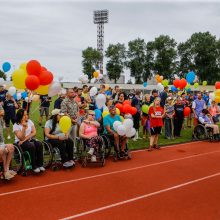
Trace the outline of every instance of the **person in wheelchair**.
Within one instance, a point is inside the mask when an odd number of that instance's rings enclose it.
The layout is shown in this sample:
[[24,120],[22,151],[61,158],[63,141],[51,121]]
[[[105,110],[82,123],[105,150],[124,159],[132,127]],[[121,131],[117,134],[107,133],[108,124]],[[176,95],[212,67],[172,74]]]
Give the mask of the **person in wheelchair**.
[[60,152],[61,158],[63,165],[63,167],[71,167],[75,165],[75,163],[73,160],[73,141],[66,135],[62,132],[59,126],[59,121],[62,115],[63,116],[65,114],[61,113],[61,110],[59,109],[54,109],[51,114],[52,114],[51,118],[46,122],[44,130],[45,134],[45,138],[52,146],[53,147],[58,147],[58,148]]
[[[124,158],[122,157],[127,156],[127,152],[125,150],[126,143],[127,141],[127,137],[125,136],[119,136],[115,130],[114,131],[113,125],[115,121],[121,121],[121,119],[119,115],[116,115],[116,107],[113,105],[109,107],[109,112],[110,114],[104,117],[103,121],[104,129],[104,133],[108,135],[110,138],[114,140],[114,144],[115,152],[117,153],[117,157],[120,158]],[[120,146],[119,148],[119,144],[120,142]]]
[[216,140],[220,140],[219,132],[219,128],[218,125],[214,124],[212,119],[213,118],[209,117],[209,111],[207,109],[203,109],[199,116],[199,122],[202,124],[207,128],[212,128],[213,130],[214,139]]
[[97,161],[96,156],[96,154],[99,150],[102,144],[102,139],[99,135],[98,137],[98,128],[100,127],[100,123],[96,121],[95,120],[95,112],[91,110],[88,110],[88,112],[87,116],[85,120],[84,119],[81,125],[80,124],[79,135],[82,139],[83,138],[85,145],[86,145],[90,148],[88,152],[89,155],[91,155],[91,162],[95,162]]
[[36,129],[33,122],[29,119],[28,120],[28,116],[27,111],[23,110],[24,109],[19,109],[17,112],[16,117],[16,121],[14,125],[13,126],[13,131],[15,134],[15,143],[19,145],[23,151],[28,151],[30,155],[32,168],[35,173],[43,172],[46,170],[43,166],[43,146],[41,142],[33,138],[36,136]]

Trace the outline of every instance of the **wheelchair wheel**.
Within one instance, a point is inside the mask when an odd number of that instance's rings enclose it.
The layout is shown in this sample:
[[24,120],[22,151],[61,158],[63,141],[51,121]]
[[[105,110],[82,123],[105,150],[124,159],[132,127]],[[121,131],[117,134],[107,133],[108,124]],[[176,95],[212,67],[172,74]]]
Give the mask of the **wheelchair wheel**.
[[101,166],[104,167],[105,165],[105,159],[104,157],[101,161]]
[[52,163],[53,155],[52,150],[52,146],[46,141],[44,141],[42,142],[43,146],[43,166],[46,168],[50,167]]
[[101,135],[101,137],[103,141],[105,154],[105,158],[108,158],[111,152],[111,143],[109,139],[106,135]]
[[201,125],[197,125],[194,130],[194,137],[198,140],[203,140],[207,139],[208,135],[207,136],[207,131],[205,127],[206,126]]
[[84,169],[87,165],[87,157],[84,157],[83,161],[82,159],[82,166]]
[[74,151],[74,160],[76,161],[80,161],[82,160],[83,148],[83,144],[81,138],[77,137],[75,142]]
[[10,169],[11,169],[17,172],[18,173],[20,173],[23,167],[23,152],[21,148],[17,145],[14,145],[14,154],[12,158]]

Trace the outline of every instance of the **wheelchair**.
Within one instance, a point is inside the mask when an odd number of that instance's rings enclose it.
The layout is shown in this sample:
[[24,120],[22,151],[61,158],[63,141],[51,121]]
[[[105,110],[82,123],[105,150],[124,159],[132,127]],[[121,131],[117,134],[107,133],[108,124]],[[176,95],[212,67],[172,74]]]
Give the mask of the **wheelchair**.
[[96,157],[97,161],[96,162],[92,162],[91,159],[91,158],[88,154],[90,147],[86,144],[85,139],[78,137],[76,139],[76,149],[75,156],[76,156],[78,161],[82,164],[82,167],[87,167],[88,163],[94,163],[99,164],[103,167],[104,167],[105,163],[105,148],[106,148],[104,140],[102,138],[102,142],[101,147],[100,147],[98,152],[96,152]]
[[[126,142],[125,147],[125,155],[122,157],[118,158],[117,152],[115,150],[115,146],[114,139],[111,135],[105,134],[103,134],[101,135],[103,140],[104,140],[106,146],[105,153],[106,158],[107,158],[111,155],[113,156],[113,160],[116,161],[119,159],[121,160],[124,159],[129,160],[133,157],[131,157],[131,153],[128,147],[128,145]],[[120,139],[119,146],[120,147],[119,151],[121,151],[121,141]],[[113,147],[114,151],[112,153],[112,149]]]
[[197,123],[199,124],[194,128],[193,135],[193,139],[196,140],[209,140],[211,143],[214,139],[213,128],[207,127],[201,123]]

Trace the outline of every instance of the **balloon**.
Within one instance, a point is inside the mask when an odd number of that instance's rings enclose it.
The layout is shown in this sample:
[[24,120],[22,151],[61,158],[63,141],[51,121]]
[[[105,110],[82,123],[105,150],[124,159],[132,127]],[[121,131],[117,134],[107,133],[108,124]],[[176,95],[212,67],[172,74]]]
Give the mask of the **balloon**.
[[147,82],[144,82],[143,85],[145,87],[147,87]]
[[164,86],[160,83],[158,83],[157,86],[158,91],[161,92],[164,90]]
[[157,80],[157,82],[161,83],[163,80],[163,76],[160,76]]
[[22,94],[21,93],[17,93],[17,100],[20,100],[22,98]]
[[215,92],[215,96],[220,96],[220,89],[217,89]]
[[215,102],[218,103],[220,103],[220,96],[216,96],[215,98]]
[[47,68],[42,66],[41,68],[41,72],[46,71],[47,71]]
[[176,74],[174,74],[174,78],[177,79],[179,79],[179,76]]
[[105,111],[107,110],[103,111],[102,116],[103,118],[108,115],[109,115],[109,111]]
[[17,102],[17,95],[16,92],[13,96],[13,97]]
[[48,93],[49,85],[43,86],[40,85],[35,91],[37,94],[42,95],[47,95]]
[[22,91],[21,96],[23,99],[27,97],[28,95],[28,93],[27,92],[23,92]]
[[205,86],[207,85],[207,81],[203,81],[202,85]]
[[12,75],[12,77],[13,85],[18,89],[25,89],[26,87],[25,81],[27,76],[27,73],[22,69],[17,69],[19,70],[15,70]]
[[4,72],[8,72],[11,68],[11,64],[8,62],[4,62],[2,66],[2,68]]
[[116,114],[119,115],[120,115],[120,111],[117,107],[116,109]]
[[133,128],[126,133],[126,137],[130,138],[134,136],[135,136],[136,132],[136,130],[137,129]]
[[178,92],[178,90],[175,86],[171,86],[171,91],[174,92]]
[[25,99],[25,102],[29,102],[29,98],[27,96]]
[[198,78],[199,77],[195,76],[195,80],[192,82],[195,82],[193,83],[198,82]]
[[122,122],[118,121],[115,121],[113,124],[114,131],[117,131],[118,126],[122,125]]
[[93,77],[90,81],[91,83],[95,83],[96,79],[94,78]]
[[124,121],[124,117],[122,116],[120,116],[121,121],[123,122]]
[[98,79],[101,80],[99,79],[103,79],[103,74],[101,74],[99,73]]
[[66,133],[70,130],[71,126],[71,123],[72,125],[70,117],[66,116],[65,116],[61,117],[61,118],[59,122],[59,125],[61,130],[64,134],[68,134]]
[[180,81],[180,86],[179,84],[180,89],[184,89],[186,87],[187,83],[186,79],[182,78]]
[[124,106],[126,104],[131,105],[131,102],[129,100],[125,100],[123,103]]
[[186,79],[189,84],[193,83],[196,77],[194,72],[192,71],[190,72],[188,72],[186,76]]
[[126,129],[124,125],[120,125],[117,127],[117,131],[118,135],[123,136],[125,135],[126,131]]
[[132,106],[129,113],[132,115],[135,115],[137,112],[137,108],[133,107]]
[[176,79],[173,81],[173,85],[177,88],[181,87],[180,86],[180,82],[181,83],[180,79]]
[[190,84],[187,84],[185,88],[186,90],[190,89]]
[[94,78],[98,78],[99,74],[99,72],[95,71],[93,74]]
[[134,124],[132,119],[125,119],[123,123],[123,124],[125,127],[126,131],[128,131],[132,128]]
[[185,107],[184,110],[184,116],[189,116],[190,115],[191,109],[189,107]]
[[58,92],[60,92],[62,88],[60,83],[58,82],[53,82],[48,88],[48,96],[51,97],[55,96],[56,95],[60,93]]
[[142,110],[143,113],[148,114],[149,110],[149,106],[147,105],[143,105],[141,110]]
[[169,85],[169,81],[166,79],[165,78],[162,82],[162,85],[165,87]]
[[123,107],[122,112],[124,112],[126,114],[130,113],[131,105],[128,104],[124,104]]
[[114,106],[119,109],[120,113],[122,111],[123,107],[123,105],[119,103],[118,103]]
[[12,97],[15,93],[16,95],[16,88],[14,87],[10,87],[8,91],[8,92]]
[[220,82],[216,82],[215,84],[215,88],[218,89],[220,89]]
[[95,114],[95,118],[97,121],[100,117],[101,119],[102,114],[100,110],[98,109],[96,109],[94,110]]
[[38,77],[34,75],[28,75],[26,78],[25,83],[26,87],[30,90],[36,90],[40,85],[40,81]]
[[26,72],[28,71],[26,69],[27,63],[23,63],[21,64],[20,64],[19,68],[25,71]]
[[198,88],[199,86],[199,84],[198,83],[194,83],[194,88]]
[[96,101],[97,107],[100,109],[103,107],[106,102],[106,96],[103,94],[98,94],[95,99]]
[[38,95],[33,95],[32,100],[32,101],[36,102],[39,101],[40,96]]
[[40,84],[41,85],[49,85],[53,80],[53,74],[51,72],[47,71],[42,71],[44,72],[41,72],[39,76]]
[[213,101],[215,100],[215,93],[214,92],[209,94],[209,98]]
[[92,87],[90,90],[90,95],[91,97],[95,96],[98,92],[97,88],[96,87]]
[[40,63],[36,60],[32,60],[28,62],[26,67],[27,71],[28,74],[30,75],[34,75],[39,76],[41,72],[41,67]]
[[88,83],[89,79],[88,80],[88,75],[83,75],[82,77],[82,81],[80,82],[84,83]]
[[156,81],[158,82],[158,81],[160,77],[160,75],[158,73],[155,77]]

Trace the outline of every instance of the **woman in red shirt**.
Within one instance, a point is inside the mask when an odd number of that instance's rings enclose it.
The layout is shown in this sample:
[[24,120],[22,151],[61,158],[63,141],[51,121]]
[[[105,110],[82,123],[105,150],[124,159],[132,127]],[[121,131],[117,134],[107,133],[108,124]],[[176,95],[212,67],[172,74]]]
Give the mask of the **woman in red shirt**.
[[148,151],[152,151],[152,147],[157,148],[155,149],[160,149],[160,147],[158,145],[158,138],[162,128],[163,124],[164,110],[160,105],[160,98],[156,97],[153,104],[154,105],[149,108],[150,124],[150,130],[151,134],[150,141],[150,147],[149,145]]

